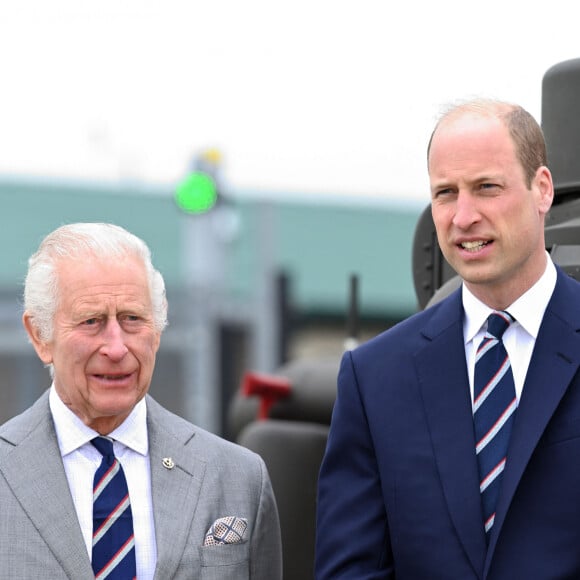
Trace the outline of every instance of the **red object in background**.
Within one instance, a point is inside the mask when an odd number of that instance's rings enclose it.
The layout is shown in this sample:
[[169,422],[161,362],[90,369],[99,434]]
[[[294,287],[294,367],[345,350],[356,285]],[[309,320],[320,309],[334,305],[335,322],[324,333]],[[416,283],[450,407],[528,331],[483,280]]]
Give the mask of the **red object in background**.
[[260,404],[258,412],[258,420],[264,420],[268,418],[270,409],[275,402],[290,395],[292,387],[289,380],[283,377],[273,375],[250,372],[244,374],[241,391],[244,396],[258,396],[260,399]]

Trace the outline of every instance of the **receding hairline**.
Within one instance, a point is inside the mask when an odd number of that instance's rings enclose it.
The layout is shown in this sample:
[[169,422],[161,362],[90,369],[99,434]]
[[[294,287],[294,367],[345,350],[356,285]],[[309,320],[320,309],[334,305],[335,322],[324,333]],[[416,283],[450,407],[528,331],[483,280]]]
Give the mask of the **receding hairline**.
[[458,119],[471,115],[476,117],[485,118],[496,119],[509,130],[507,117],[511,113],[524,110],[521,106],[508,102],[504,101],[480,98],[476,98],[458,102],[448,103],[442,106],[438,119],[429,139],[427,150],[427,161],[428,163],[433,140],[439,128]]

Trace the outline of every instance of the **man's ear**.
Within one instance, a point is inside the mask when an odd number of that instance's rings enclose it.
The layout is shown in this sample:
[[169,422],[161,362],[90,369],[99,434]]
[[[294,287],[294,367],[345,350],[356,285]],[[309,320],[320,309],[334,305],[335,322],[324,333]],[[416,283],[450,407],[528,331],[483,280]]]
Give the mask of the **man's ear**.
[[52,362],[52,351],[50,343],[42,339],[32,317],[28,312],[24,312],[22,319],[23,325],[34,348],[41,361],[46,365],[51,364]]
[[539,199],[538,204],[539,209],[542,214],[547,214],[553,202],[554,196],[554,187],[551,173],[547,167],[543,166],[537,170],[535,179],[539,194]]

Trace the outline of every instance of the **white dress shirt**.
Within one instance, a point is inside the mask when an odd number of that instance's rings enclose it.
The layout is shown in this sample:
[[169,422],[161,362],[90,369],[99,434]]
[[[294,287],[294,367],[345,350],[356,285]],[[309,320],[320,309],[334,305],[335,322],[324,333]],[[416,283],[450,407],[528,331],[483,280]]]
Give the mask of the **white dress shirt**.
[[[150,466],[146,420],[146,403],[144,398],[136,406],[124,422],[108,436],[114,440],[114,453],[121,464],[127,480],[133,518],[137,574],[138,580],[148,580],[153,579],[157,558],[151,489]],[[92,507],[93,503],[92,490],[94,475],[103,457],[90,442],[98,433],[84,424],[62,401],[52,384],[49,397],[50,408],[55,425],[56,433],[66,475],[85,543],[90,559],[92,554],[92,531],[93,524]]]
[[[516,393],[518,403],[521,396],[527,372],[538,333],[546,308],[554,290],[557,276],[556,269],[548,254],[546,268],[541,278],[526,292],[514,302],[506,310],[516,321],[504,332],[503,341],[507,352],[509,356],[513,374]],[[477,299],[463,283],[462,290],[462,296],[465,315],[463,332],[464,330],[465,349],[471,396],[473,402],[475,357],[476,351],[485,333],[487,317],[494,311]]]

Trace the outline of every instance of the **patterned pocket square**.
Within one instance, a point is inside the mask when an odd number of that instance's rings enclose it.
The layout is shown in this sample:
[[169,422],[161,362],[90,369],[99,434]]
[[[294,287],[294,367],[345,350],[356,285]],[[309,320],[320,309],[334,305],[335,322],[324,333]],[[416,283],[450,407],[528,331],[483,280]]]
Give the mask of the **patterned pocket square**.
[[234,516],[220,517],[211,525],[205,536],[204,546],[209,546],[241,543],[244,539],[248,525],[246,519]]

